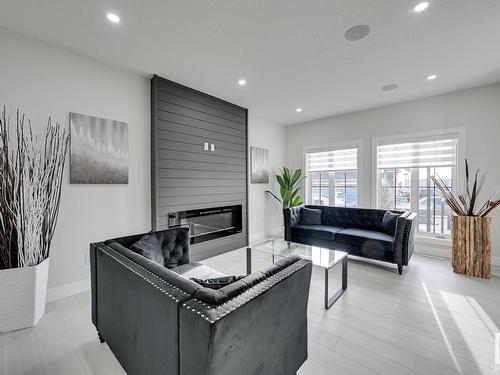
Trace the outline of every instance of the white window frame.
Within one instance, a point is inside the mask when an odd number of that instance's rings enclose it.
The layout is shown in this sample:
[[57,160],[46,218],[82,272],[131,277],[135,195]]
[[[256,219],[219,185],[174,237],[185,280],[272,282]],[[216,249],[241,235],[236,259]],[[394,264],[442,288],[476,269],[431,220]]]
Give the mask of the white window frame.
[[[371,208],[377,208],[377,146],[390,143],[400,143],[413,142],[422,138],[443,137],[452,137],[457,139],[457,154],[456,177],[457,186],[463,178],[463,172],[465,168],[466,148],[466,127],[460,127],[456,128],[452,128],[436,130],[414,133],[372,138],[371,171],[370,169],[371,179]],[[435,240],[442,244],[443,238],[434,234],[421,232],[417,229],[414,236],[431,241]],[[445,240],[449,241],[451,236],[446,236]]]
[[[363,141],[360,139],[350,141],[316,145],[308,145],[303,147],[302,160],[302,169],[307,177],[308,172],[306,163],[307,153],[333,151],[353,148],[357,148],[357,207],[365,207],[364,201],[363,176],[364,171],[363,164]],[[303,182],[302,190],[303,194],[302,195],[304,204],[309,204],[309,193],[307,178]]]

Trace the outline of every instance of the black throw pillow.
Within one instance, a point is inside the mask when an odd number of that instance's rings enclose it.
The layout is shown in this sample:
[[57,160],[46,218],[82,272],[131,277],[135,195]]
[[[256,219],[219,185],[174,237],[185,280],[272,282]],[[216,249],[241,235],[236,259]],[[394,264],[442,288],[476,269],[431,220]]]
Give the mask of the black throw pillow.
[[302,207],[300,213],[301,211],[301,220],[300,224],[307,225],[320,225],[322,224],[321,219],[322,210],[320,209],[313,209]]
[[382,231],[390,235],[394,235],[395,233],[396,226],[397,220],[400,215],[400,214],[389,211],[386,211],[383,217],[381,225],[382,229]]
[[217,290],[239,280],[243,278],[245,276],[223,276],[223,277],[204,279],[191,278],[191,280],[204,287],[206,287],[212,289]]
[[145,235],[138,241],[131,246],[131,250],[138,254],[143,256],[164,267],[164,258],[160,241],[154,232],[152,231]]

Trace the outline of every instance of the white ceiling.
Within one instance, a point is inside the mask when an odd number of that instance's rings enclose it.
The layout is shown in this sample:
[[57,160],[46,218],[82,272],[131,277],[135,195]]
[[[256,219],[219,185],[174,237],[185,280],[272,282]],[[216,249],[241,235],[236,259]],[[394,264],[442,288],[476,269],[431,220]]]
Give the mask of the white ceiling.
[[[331,115],[363,109],[500,81],[500,0],[430,0],[430,6],[425,12],[417,14],[411,10],[418,1],[404,0],[161,0],[0,0],[0,25],[74,51],[150,76],[154,73],[246,107],[257,115],[282,124],[291,124]],[[358,24],[369,24],[373,32],[366,38],[357,42],[348,42],[342,37],[346,29]],[[122,21],[119,25],[112,25],[104,15],[110,11],[118,13]],[[382,92],[379,87],[393,83],[400,85],[397,90]],[[238,86],[237,79],[244,77],[248,82],[245,87]],[[426,76],[432,73],[439,75],[435,81],[427,81]],[[301,114],[294,111],[297,107],[303,107]]]

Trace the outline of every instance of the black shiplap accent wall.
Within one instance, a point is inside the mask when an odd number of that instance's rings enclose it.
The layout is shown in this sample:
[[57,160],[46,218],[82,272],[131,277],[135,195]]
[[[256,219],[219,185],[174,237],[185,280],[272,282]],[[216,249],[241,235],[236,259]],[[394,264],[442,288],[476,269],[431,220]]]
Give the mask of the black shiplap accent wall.
[[[169,212],[225,206],[241,204],[243,213],[243,229],[241,233],[197,244],[192,244],[193,259],[199,260],[248,245],[248,227],[247,206],[248,202],[247,181],[247,109],[238,106],[155,75],[151,81],[151,176],[152,220],[153,231],[167,228],[167,216]],[[215,145],[215,151],[204,151],[204,142]]]

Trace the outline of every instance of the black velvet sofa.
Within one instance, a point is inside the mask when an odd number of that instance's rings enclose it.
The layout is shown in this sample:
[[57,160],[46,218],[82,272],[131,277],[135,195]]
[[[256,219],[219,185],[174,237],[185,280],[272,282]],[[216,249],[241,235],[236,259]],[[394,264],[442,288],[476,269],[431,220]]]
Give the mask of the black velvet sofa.
[[[417,214],[407,211],[391,211],[376,209],[333,207],[328,206],[305,205],[284,209],[285,227],[285,240],[333,249],[346,251],[351,255],[397,264],[399,274],[402,275],[403,267],[407,266],[414,249],[414,236]],[[304,215],[313,215],[312,219],[304,220]],[[315,211],[308,210],[320,210],[319,217],[315,218]]]
[[105,341],[128,374],[234,375],[275,374],[294,375],[307,358],[307,306],[312,266],[311,262],[297,257],[287,257],[260,271],[255,272],[217,290],[203,287],[190,278],[221,277],[221,273],[201,264],[190,262],[187,229],[179,228],[155,233],[163,239],[163,248],[169,261],[164,267],[129,249],[131,245],[142,238],[142,234],[90,244],[92,304],[92,320],[97,329],[101,343]]

